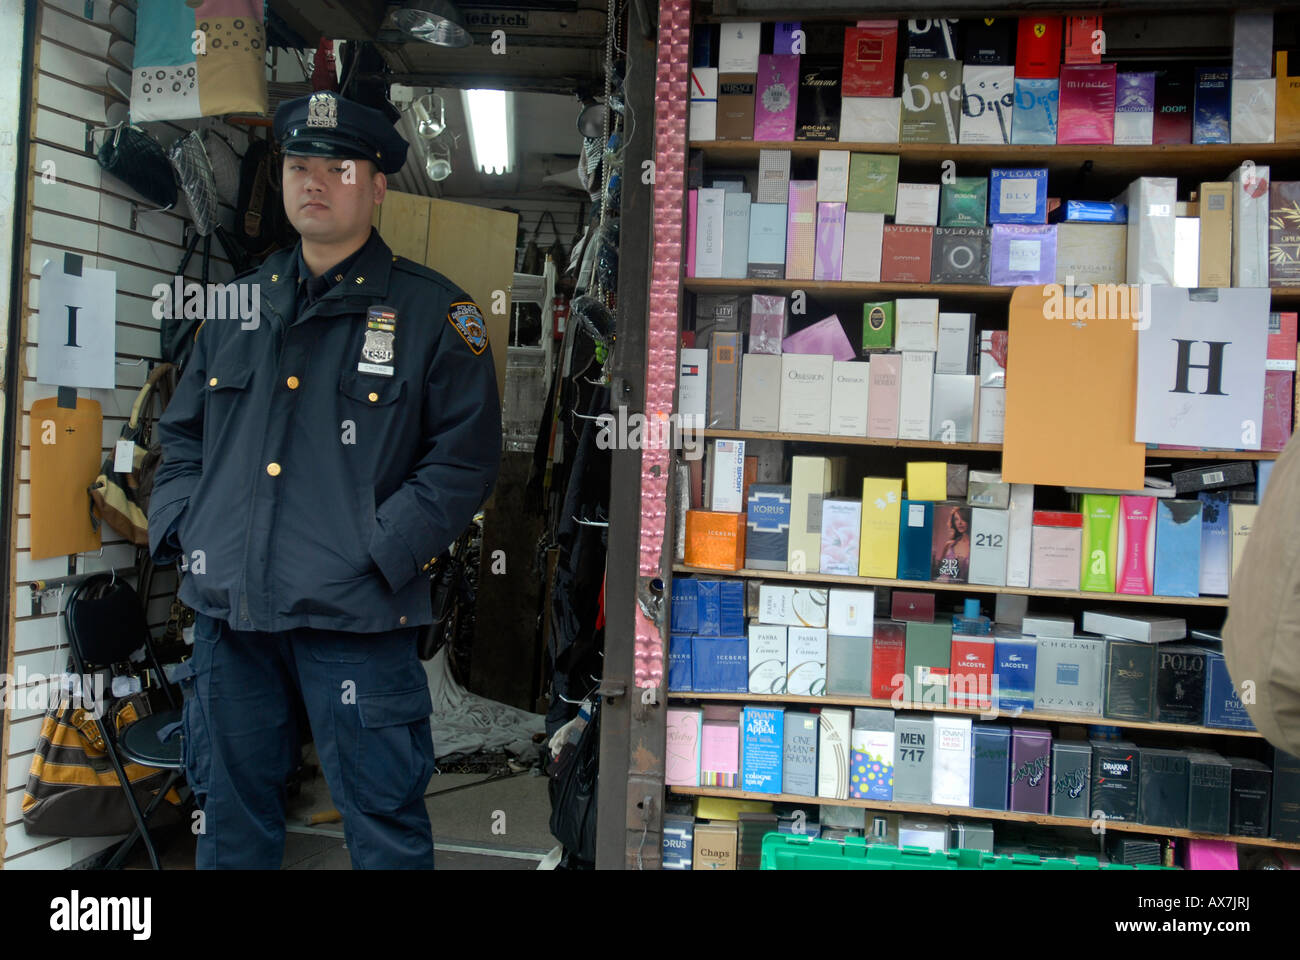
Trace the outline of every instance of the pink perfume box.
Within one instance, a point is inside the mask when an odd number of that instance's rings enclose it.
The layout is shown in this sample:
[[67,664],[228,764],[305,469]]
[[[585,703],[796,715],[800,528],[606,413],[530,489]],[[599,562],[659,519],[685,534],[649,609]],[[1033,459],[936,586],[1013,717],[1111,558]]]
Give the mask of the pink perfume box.
[[1063,66],[1060,72],[1059,99],[1058,144],[1112,144],[1114,137],[1114,119],[1116,92],[1116,64]]
[[837,315],[833,314],[789,336],[782,343],[782,352],[792,354],[807,354],[830,355],[836,360],[845,361],[854,359],[855,354],[852,346]]
[[814,280],[823,281],[840,281],[842,268],[846,204],[842,202],[824,202],[818,204],[818,217],[815,248]]
[[698,189],[691,189],[688,194],[687,248],[687,257],[686,274],[689,278],[695,276],[697,212]]
[[1120,525],[1118,533],[1116,593],[1150,596],[1153,592],[1155,541],[1155,498],[1147,496],[1120,496]]
[[1082,514],[1045,511],[1033,512],[1030,586],[1035,589],[1078,590],[1080,582],[1082,539]]
[[789,191],[786,261],[786,279],[810,280],[813,276],[815,256],[817,220],[816,180],[790,180]]
[[796,55],[761,54],[758,59],[757,85],[755,103],[755,122],[754,139],[761,141],[794,141],[799,84],[798,74],[800,57]]
[[1190,870],[1238,870],[1237,848],[1234,843],[1226,841],[1198,839],[1187,839],[1186,868]]
[[898,422],[901,381],[901,353],[874,353],[869,363],[868,384],[868,423],[867,436],[873,438],[896,439],[898,435]]
[[779,355],[782,351],[782,342],[785,337],[785,297],[780,295],[753,294],[751,303],[749,353]]

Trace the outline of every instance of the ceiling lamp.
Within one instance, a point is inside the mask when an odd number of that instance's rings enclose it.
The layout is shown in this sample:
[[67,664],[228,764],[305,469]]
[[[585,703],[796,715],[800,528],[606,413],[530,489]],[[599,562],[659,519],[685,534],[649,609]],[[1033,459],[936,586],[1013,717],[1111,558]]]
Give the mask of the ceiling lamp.
[[394,14],[394,21],[398,29],[411,39],[439,46],[458,48],[472,45],[473,41],[465,22],[455,4],[447,0],[406,0]]
[[506,91],[498,90],[475,89],[461,91],[469,131],[474,167],[488,174],[502,174],[510,172],[514,165],[514,147],[512,133],[513,96]]

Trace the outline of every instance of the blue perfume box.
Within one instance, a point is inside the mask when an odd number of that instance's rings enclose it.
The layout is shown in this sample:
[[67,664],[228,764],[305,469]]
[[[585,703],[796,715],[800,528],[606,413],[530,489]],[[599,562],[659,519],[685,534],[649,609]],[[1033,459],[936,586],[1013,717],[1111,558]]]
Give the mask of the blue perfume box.
[[1257,462],[1256,493],[1256,504],[1262,504],[1267,485],[1276,462],[1269,460],[1262,460]]
[[748,640],[746,636],[726,637],[708,637],[695,635],[692,645],[692,682],[693,692],[734,693],[744,693],[748,691]]
[[1085,222],[1127,224],[1127,205],[1119,203],[1098,201],[1067,200],[1064,204],[1064,219],[1068,222]]
[[1207,654],[1207,685],[1203,724],[1209,727],[1232,729],[1254,730],[1255,726],[1239,697],[1228,672],[1225,658],[1216,651]]
[[930,577],[932,548],[933,502],[902,500],[899,524],[897,580],[929,581]]
[[990,173],[989,202],[989,224],[1017,224],[1040,225],[1047,223],[1047,200],[1048,172],[1046,168],[1031,168],[1017,169],[995,168]]
[[1160,596],[1199,597],[1200,575],[1201,522],[1202,504],[1200,500],[1182,500],[1158,499],[1155,549],[1154,594]]
[[694,818],[690,817],[665,815],[662,821],[662,857],[661,868],[667,870],[691,870],[693,861],[693,840]]
[[675,692],[691,692],[693,688],[692,656],[693,652],[693,636],[689,634],[680,634],[675,632],[670,635],[668,662],[668,690]]
[[1226,67],[1202,67],[1197,69],[1194,105],[1193,144],[1230,143],[1230,95],[1231,69]]
[[1015,104],[1013,113],[1011,141],[1013,145],[1054,145],[1057,141],[1057,126],[1059,114],[1059,78],[1044,79],[1014,78]]
[[1202,504],[1202,514],[1199,587],[1200,594],[1226,596],[1229,591],[1231,568],[1231,529],[1229,519],[1229,504],[1227,494],[1217,491],[1202,491],[1197,495]]
[[978,723],[973,726],[972,774],[971,806],[991,810],[1007,810],[1010,779],[1010,726],[988,723]]
[[751,483],[748,499],[745,548],[746,566],[753,569],[786,570],[791,512],[791,486],[785,485]]
[[695,632],[698,636],[713,637],[721,636],[721,581],[713,580],[696,580],[697,602],[697,624]]
[[995,680],[997,684],[998,711],[1034,710],[1037,642],[1034,637],[998,636],[995,640]]
[[782,780],[783,790],[786,794],[813,797],[817,795],[819,719],[817,714],[800,711],[789,711],[784,718],[784,746],[782,758]]
[[738,580],[726,580],[719,583],[719,635],[730,636],[742,635],[746,633],[745,614],[745,582]]
[[676,634],[690,634],[698,631],[698,599],[697,582],[694,578],[680,577],[672,580],[671,615],[671,631]]
[[782,789],[784,729],[783,720],[784,708],[746,706],[742,712],[741,721],[742,743],[741,766],[741,788],[746,791],[769,793],[781,793]]

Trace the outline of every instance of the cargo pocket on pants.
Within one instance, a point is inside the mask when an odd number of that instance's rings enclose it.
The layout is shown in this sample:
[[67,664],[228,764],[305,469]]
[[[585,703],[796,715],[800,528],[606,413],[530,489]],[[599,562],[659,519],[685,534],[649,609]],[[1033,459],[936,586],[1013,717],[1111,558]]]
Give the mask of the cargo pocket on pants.
[[434,755],[429,718],[433,706],[427,685],[403,691],[359,696],[357,700],[361,729],[358,736],[356,802],[361,811],[374,814],[394,814],[421,798],[434,770]]

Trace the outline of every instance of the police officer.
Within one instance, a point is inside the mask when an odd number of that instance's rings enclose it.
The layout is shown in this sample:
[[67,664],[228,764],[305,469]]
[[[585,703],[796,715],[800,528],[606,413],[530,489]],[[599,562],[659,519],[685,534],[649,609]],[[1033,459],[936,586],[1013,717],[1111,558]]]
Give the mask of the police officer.
[[180,598],[197,612],[193,656],[183,664],[185,768],[203,815],[196,856],[198,868],[280,868],[284,848],[286,783],[300,755],[299,704],[304,706],[331,795],[341,812],[353,868],[432,868],[432,836],[423,796],[434,767],[427,677],[417,655],[417,632],[432,619],[427,571],[483,504],[495,481],[502,437],[497,387],[484,318],[473,300],[445,276],[392,254],[370,223],[409,147],[383,114],[327,91],[282,104],[273,129],[284,150],[283,193],[286,212],[302,241],[234,281],[255,285],[261,309],[252,320],[207,318],[197,332],[191,361],[158,427],[164,453],[150,501],[150,549],[157,562],[182,562]]

